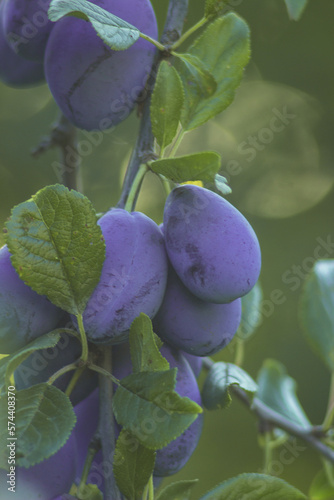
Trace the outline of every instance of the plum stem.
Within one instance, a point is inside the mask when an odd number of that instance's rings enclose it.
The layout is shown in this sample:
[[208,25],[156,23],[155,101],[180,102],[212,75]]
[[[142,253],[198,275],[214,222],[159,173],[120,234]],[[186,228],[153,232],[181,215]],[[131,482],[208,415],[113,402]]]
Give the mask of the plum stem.
[[124,209],[130,212],[134,210],[136,202],[137,194],[138,191],[148,170],[148,166],[146,164],[142,164],[139,169],[131,187],[126,204],[125,205]]
[[[154,140],[151,123],[150,114],[150,107],[151,97],[154,87],[159,65],[164,56],[164,52],[158,51],[152,69],[146,85],[146,98],[143,107],[141,122],[136,144],[131,157],[124,179],[121,196],[117,206],[120,208],[124,208],[127,202],[134,180],[141,165],[155,159]],[[162,46],[169,47],[178,40],[181,36],[185,18],[188,10],[188,0],[170,0],[168,8],[167,17],[163,33],[160,41]],[[137,191],[134,196],[134,204],[140,190],[140,183]]]
[[203,17],[194,25],[185,32],[171,47],[172,50],[174,50],[180,46],[195,32],[203,26],[208,22],[208,18],[204,17]]
[[140,37],[148,41],[157,47],[159,50],[164,51],[166,50],[166,47],[156,40],[147,35],[143,34],[145,33],[140,33]]
[[88,364],[88,368],[99,373],[99,374],[104,376],[108,378],[114,383],[117,385],[120,385],[120,381],[115,377],[113,376],[111,372],[108,371],[102,367],[92,364]]
[[83,319],[82,314],[77,314],[79,315],[76,315],[82,346],[82,350],[81,359],[86,363],[88,360],[88,343],[86,334],[83,323]]
[[332,425],[334,417],[334,371],[331,376],[331,383],[330,387],[328,405],[325,418],[323,424],[324,431],[325,430],[329,430]]
[[72,363],[63,367],[57,371],[48,379],[47,383],[50,385],[51,385],[60,377],[66,373],[70,371],[78,369],[76,363]]
[[[104,500],[121,500],[121,495],[115,480],[112,467],[115,448],[115,425],[112,405],[113,387],[113,382],[110,376],[105,376],[105,373],[100,373],[99,382],[99,398],[100,402],[99,409],[99,431],[101,438],[101,442],[104,464],[109,466],[105,468],[110,472],[104,476],[105,486],[105,491]],[[102,359],[101,362],[101,367],[103,370],[111,375],[112,371],[112,350],[111,346],[104,346],[101,350]]]
[[68,396],[70,396],[74,388],[80,377],[85,369],[85,367],[79,367],[81,368],[77,368],[77,369],[73,375],[66,389],[65,394]]
[[97,430],[91,441],[89,445],[88,450],[84,464],[79,486],[78,487],[78,492],[84,491],[85,486],[86,484],[93,460],[96,454],[101,448],[101,441],[100,436]]
[[57,166],[57,171],[56,173],[61,183],[70,189],[82,191],[82,180],[79,174],[80,162],[80,157],[77,151],[77,128],[61,113],[60,113],[57,121],[53,127],[49,135],[43,139],[40,143],[32,152],[33,157],[37,157],[48,150],[55,147],[59,148],[60,152],[61,163],[54,162]]

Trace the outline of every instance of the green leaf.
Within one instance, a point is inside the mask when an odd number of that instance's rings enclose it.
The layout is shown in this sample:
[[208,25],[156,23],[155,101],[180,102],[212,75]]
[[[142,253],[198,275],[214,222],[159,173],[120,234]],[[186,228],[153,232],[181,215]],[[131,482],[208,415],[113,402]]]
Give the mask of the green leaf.
[[296,381],[287,375],[286,368],[280,363],[272,359],[268,359],[264,363],[259,373],[258,380],[258,390],[255,397],[277,412],[296,424],[306,429],[310,429],[311,425],[296,395]]
[[[44,383],[16,392],[15,429],[16,457],[17,465],[21,467],[28,467],[36,464],[56,453],[65,443],[70,435],[76,421],[76,417],[69,399],[63,392],[53,386]],[[0,398],[0,448],[1,460],[0,467],[5,467],[2,462],[8,442],[7,422],[8,418],[7,407],[7,398]]]
[[217,16],[221,12],[228,2],[227,0],[206,0],[205,7],[205,17],[208,18],[213,16]]
[[135,436],[126,430],[122,429],[116,444],[113,467],[115,478],[119,489],[127,498],[135,500],[142,497],[143,492],[153,472],[155,461],[155,451],[149,449],[142,445]]
[[301,17],[308,2],[308,0],[285,0],[286,5],[290,19],[293,20],[298,21]]
[[179,183],[194,181],[214,182],[215,176],[221,166],[221,159],[219,154],[214,152],[203,152],[174,158],[163,159],[151,162],[149,167],[156,173],[161,174],[174,182]]
[[60,334],[57,332],[51,332],[34,340],[16,352],[0,360],[0,395],[4,394],[10,384],[10,378],[19,365],[33,352],[37,350],[43,349],[50,348],[54,347],[60,339]]
[[197,414],[202,412],[202,408],[188,398],[179,396],[174,390],[176,381],[176,368],[167,371],[135,373],[122,379],[113,399],[113,408],[117,422],[137,437],[142,444],[151,449],[158,449],[162,448],[185,431],[197,417]]
[[169,363],[161,354],[157,345],[155,335],[152,328],[152,323],[149,317],[142,313],[133,322],[130,329],[129,342],[130,340],[130,348],[133,372],[152,371],[160,371],[169,370]]
[[196,56],[187,53],[183,54],[178,53],[174,55],[176,55],[185,65],[196,84],[199,88],[205,97],[209,97],[216,91],[217,87],[217,83],[214,77],[210,71],[206,67],[203,61],[199,60]]
[[333,500],[334,496],[334,487],[329,484],[327,476],[323,468],[316,475],[312,482],[310,487],[309,494],[310,500]]
[[224,482],[202,497],[200,500],[284,500],[305,500],[308,498],[301,492],[281,479],[266,475],[249,473],[240,475]]
[[312,271],[307,278],[305,282],[300,304],[300,314],[301,322],[306,338],[313,349],[320,357],[332,373],[334,370],[334,259],[320,260],[316,262]]
[[225,177],[218,174],[215,175],[215,181],[214,179],[216,189],[217,189],[225,196],[232,193],[232,189],[228,186],[227,182],[228,182],[226,178]]
[[232,385],[236,385],[251,393],[255,393],[257,390],[257,385],[247,372],[246,372],[241,368],[231,363],[220,362],[216,362],[210,370],[204,384],[202,391],[202,400],[205,407],[210,410],[225,408],[228,406],[231,400],[229,389]]
[[156,498],[156,500],[190,500],[192,489],[198,482],[196,478],[195,480],[184,480],[172,483],[168,485],[160,492]]
[[242,308],[242,312],[241,321],[238,330],[237,335],[238,339],[243,340],[249,339],[250,337],[255,331],[260,324],[262,320],[261,309],[261,305],[263,297],[262,289],[259,283],[256,284],[251,291],[241,298]]
[[179,71],[185,90],[185,103],[181,119],[182,124],[185,130],[191,130],[203,124],[229,106],[233,100],[235,92],[240,83],[244,68],[248,62],[250,55],[249,29],[246,22],[233,13],[229,14],[214,21],[186,52],[195,57],[204,64],[208,72],[212,74],[217,84],[217,89],[212,95],[208,96],[203,93],[202,86],[197,84],[197,80],[189,75],[188,69],[182,66]]
[[183,85],[180,77],[175,68],[165,61],[161,61],[151,101],[151,105],[150,109],[153,134],[156,138],[159,146],[163,149],[170,144],[176,135],[181,116],[181,112],[184,100],[184,94]]
[[65,16],[70,15],[90,21],[97,33],[108,46],[115,50],[123,50],[128,48],[136,42],[140,35],[140,31],[130,24],[107,11],[101,7],[92,3],[87,0],[71,0],[69,3],[68,0],[51,0],[48,12],[49,19],[54,22]]
[[101,230],[97,223],[95,211],[90,201],[83,195],[73,190],[70,191],[62,185],[54,185],[42,189],[28,201],[20,204],[13,208],[11,218],[6,224],[8,232],[6,236],[7,245],[12,255],[11,260],[13,265],[23,281],[39,294],[45,295],[57,306],[75,315],[82,313],[91,294],[99,281],[105,255],[105,246]]
[[[309,494],[310,500],[333,500],[334,496],[334,487],[330,485],[327,475],[324,469],[321,469],[316,475],[313,480],[310,487]],[[328,467],[331,467],[330,463]]]

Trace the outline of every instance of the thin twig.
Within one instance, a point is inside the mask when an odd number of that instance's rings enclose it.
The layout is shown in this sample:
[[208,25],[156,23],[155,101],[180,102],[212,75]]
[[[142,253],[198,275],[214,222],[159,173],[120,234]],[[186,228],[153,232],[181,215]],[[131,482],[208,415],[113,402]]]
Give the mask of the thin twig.
[[80,166],[80,157],[77,150],[78,143],[77,136],[77,129],[61,112],[57,121],[50,132],[49,136],[45,137],[36,148],[32,151],[32,155],[37,158],[48,150],[54,148],[59,148],[60,154],[60,162],[56,164],[58,165],[56,174],[57,173],[60,182],[70,189],[82,191],[82,184],[79,170]]

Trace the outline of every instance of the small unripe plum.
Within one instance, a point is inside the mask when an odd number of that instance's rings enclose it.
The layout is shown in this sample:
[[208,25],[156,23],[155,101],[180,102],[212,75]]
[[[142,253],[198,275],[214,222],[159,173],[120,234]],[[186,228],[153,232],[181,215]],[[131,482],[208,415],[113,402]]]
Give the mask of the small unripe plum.
[[36,338],[53,330],[57,325],[64,314],[62,310],[53,305],[47,298],[38,294],[23,282],[12,265],[10,258],[10,254],[6,245],[0,249],[0,352],[3,354],[10,354],[21,348]]
[[[67,17],[57,22],[52,31],[48,42],[45,57],[45,69],[48,85],[58,105],[66,117],[77,127],[88,130],[102,130],[116,125],[130,114],[145,86],[147,77],[151,70],[155,49],[151,43],[141,38],[126,50],[116,51],[110,49],[97,34],[90,23],[74,17]],[[149,0],[91,0],[97,5],[135,26],[142,32],[153,38],[157,38],[157,25],[153,9]]]
[[251,226],[241,213],[222,197],[211,191],[195,185],[184,185],[174,188],[167,199],[164,212],[164,232],[167,252],[173,267],[184,284],[194,295],[203,300],[216,303],[227,303],[248,293],[257,282],[261,266],[261,253],[257,238]]
[[214,354],[226,346],[231,340],[237,331],[241,318],[241,298],[227,304],[217,304],[204,301],[192,294],[184,285],[170,265],[165,295],[161,306],[153,321],[154,331],[166,342],[190,354],[197,356],[206,356]]
[[[187,462],[194,451],[198,443],[201,434],[203,422],[203,414],[199,414],[196,420],[177,438],[171,442],[165,447],[157,451],[154,473],[157,476],[169,476],[179,471]],[[195,376],[188,362],[179,350],[174,349],[166,344],[161,347],[161,354],[166,358],[170,365],[170,368],[177,368],[176,383],[175,390],[180,396],[190,398],[201,406],[201,398],[200,393]],[[128,344],[113,347],[113,374],[120,379],[128,375],[132,372],[132,368],[129,348]]]
[[[61,334],[61,338],[55,347],[36,351],[31,354],[28,358],[24,360],[16,370],[14,374],[16,390],[25,389],[37,384],[45,382],[57,371],[63,367],[76,361],[80,358],[81,352],[81,344],[79,340],[67,334]],[[71,393],[70,398],[72,405],[76,405],[90,394],[98,386],[98,374],[92,370],[86,369],[84,370]],[[70,371],[58,378],[52,385],[65,392],[66,389],[75,371]]]
[[38,62],[26,60],[15,53],[10,46],[5,38],[2,21],[3,19],[3,1],[0,5],[0,80],[8,86],[19,87],[31,86],[36,85],[45,81],[44,72],[44,65]]
[[77,457],[76,438],[72,433],[65,445],[55,454],[49,458],[29,468],[16,467],[15,472],[15,493],[7,490],[8,485],[6,481],[10,480],[7,470],[0,469],[0,484],[2,485],[1,500],[31,500],[51,500],[58,496],[68,492],[76,477]]
[[98,223],[101,227],[106,245],[106,256],[99,282],[88,302],[83,318],[88,339],[93,342],[107,344],[118,343],[126,340],[132,321],[142,312],[151,317],[155,315],[161,304],[165,290],[167,278],[167,260],[162,233],[156,224],[144,214],[137,212],[130,213],[122,209],[112,209],[100,218]]
[[47,10],[48,11],[50,0],[5,0],[3,7],[3,29],[7,41],[15,53],[22,57],[43,63],[46,44],[50,33],[54,25],[48,18]]

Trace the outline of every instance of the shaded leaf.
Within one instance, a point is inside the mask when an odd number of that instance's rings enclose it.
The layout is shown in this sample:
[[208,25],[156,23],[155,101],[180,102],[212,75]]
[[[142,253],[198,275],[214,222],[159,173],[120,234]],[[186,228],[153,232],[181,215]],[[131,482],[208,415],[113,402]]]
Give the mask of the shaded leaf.
[[306,500],[307,497],[301,492],[281,479],[263,474],[254,474],[250,473],[240,475],[224,482],[199,499],[202,500],[284,500]]
[[150,371],[160,371],[169,370],[169,363],[161,354],[158,346],[156,342],[156,336],[153,331],[152,327],[152,323],[149,317],[142,313],[133,322],[130,329],[130,336],[129,336],[131,356],[133,372]]
[[305,281],[304,287],[300,303],[300,316],[301,322],[306,338],[313,349],[320,357],[332,373],[334,370],[334,259],[320,260],[316,262],[311,272]]
[[184,93],[182,81],[176,69],[165,61],[162,61],[159,67],[158,73],[151,101],[151,105],[150,109],[153,134],[156,138],[159,146],[163,149],[170,144],[176,135],[181,116],[181,112],[184,100]]
[[229,389],[232,385],[236,385],[251,393],[255,393],[257,390],[257,385],[247,372],[246,372],[241,368],[231,363],[220,362],[216,362],[209,371],[202,390],[202,400],[205,407],[210,410],[225,408],[228,406],[231,400]]
[[86,0],[71,0],[69,3],[68,0],[51,0],[48,12],[49,19],[54,22],[65,16],[70,15],[90,21],[97,33],[108,46],[115,50],[123,50],[128,48],[136,42],[140,35],[140,31],[130,24],[107,11],[101,7]]
[[229,2],[226,0],[206,0],[205,7],[205,17],[210,17],[219,15],[219,14],[226,5]]
[[284,416],[289,420],[307,429],[312,426],[304,411],[296,395],[296,382],[288,375],[285,367],[277,361],[268,358],[264,363],[259,373],[258,380],[258,389],[255,398],[260,400],[272,409]]
[[203,61],[199,60],[196,56],[187,53],[183,54],[177,53],[177,57],[184,63],[190,74],[194,79],[197,85],[205,97],[209,97],[216,91],[217,87],[217,83],[214,77],[210,71],[206,67]]
[[135,436],[128,431],[123,428],[117,440],[113,464],[114,475],[119,489],[129,499],[136,499],[141,498],[145,487],[149,480],[153,472],[155,461],[155,451],[149,449],[142,445]]
[[22,280],[39,294],[46,295],[53,304],[75,315],[82,313],[91,294],[99,281],[105,255],[105,246],[100,226],[97,225],[96,213],[90,201],[83,195],[73,190],[70,191],[62,185],[54,185],[42,189],[28,201],[20,204],[13,208],[11,218],[6,224],[8,231],[6,239],[9,250],[12,254],[11,261]]
[[261,306],[263,295],[261,286],[258,281],[251,291],[241,298],[242,305],[242,309],[241,322],[238,329],[237,336],[239,340],[245,340],[249,338],[255,331],[262,321]]
[[244,68],[248,62],[250,54],[249,29],[246,23],[233,12],[223,17],[219,18],[209,25],[205,32],[200,36],[188,50],[187,54],[195,57],[204,64],[208,72],[212,74],[217,84],[217,89],[212,95],[207,96],[195,78],[190,75],[188,69],[184,67],[179,68],[185,91],[185,103],[181,119],[182,124],[185,130],[191,130],[201,125],[228,107],[233,100],[236,89],[239,85],[242,77]]
[[113,408],[117,422],[137,437],[142,444],[151,449],[160,449],[184,432],[197,417],[197,414],[202,412],[202,408],[188,398],[179,396],[174,390],[176,381],[176,368],[167,371],[153,372],[143,372],[130,375],[122,379],[113,399]]
[[333,500],[334,496],[334,487],[329,484],[328,479],[324,470],[325,469],[321,469],[316,475],[312,482],[310,487],[309,494],[310,500]]
[[157,495],[156,500],[190,500],[192,490],[194,486],[198,483],[197,479],[193,480],[184,480],[172,483],[168,485]]
[[285,2],[288,12],[290,19],[293,20],[298,21],[302,15],[306,6],[308,2],[308,0],[285,0]]
[[6,389],[10,384],[10,378],[19,365],[33,352],[37,350],[49,348],[54,347],[60,339],[60,334],[56,332],[51,332],[34,340],[16,352],[0,360],[0,394],[2,395]]
[[[64,445],[71,433],[76,421],[76,417],[69,399],[63,392],[53,386],[44,383],[16,392],[16,413],[15,424],[16,450],[16,464],[21,467],[30,467],[53,455]],[[8,442],[7,421],[7,398],[1,398],[0,403],[0,451],[1,459],[0,466],[5,467],[3,460]]]
[[214,182],[215,176],[220,168],[221,166],[221,159],[219,154],[209,151],[173,158],[163,159],[151,162],[150,167],[154,172],[163,175],[174,182],[179,183],[190,181],[203,181]]

